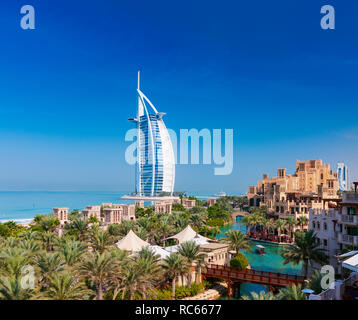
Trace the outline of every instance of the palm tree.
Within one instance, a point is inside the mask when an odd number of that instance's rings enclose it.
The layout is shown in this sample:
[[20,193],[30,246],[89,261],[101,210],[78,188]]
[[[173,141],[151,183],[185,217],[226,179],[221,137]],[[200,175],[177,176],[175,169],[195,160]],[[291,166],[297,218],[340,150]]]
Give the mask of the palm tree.
[[19,278],[21,274],[21,269],[30,263],[33,257],[29,256],[27,251],[17,247],[7,247],[0,252],[0,264],[1,262],[0,274],[5,275],[12,277]]
[[68,272],[62,272],[64,273],[55,274],[49,278],[49,288],[43,293],[39,295],[39,298],[58,300],[81,300],[86,298],[90,295],[91,291],[86,288],[84,284],[78,281],[74,275]]
[[60,225],[60,222],[56,216],[52,214],[47,214],[49,215],[41,215],[37,222],[40,227],[47,233],[49,232],[53,232],[58,225]]
[[193,241],[188,241],[181,244],[178,249],[178,253],[185,257],[187,261],[188,271],[188,287],[191,288],[191,270],[193,263],[197,262],[199,260],[203,259],[204,255],[204,254],[200,252],[200,245],[198,245]]
[[58,242],[58,238],[57,234],[56,234],[52,232],[47,232],[45,233],[41,233],[41,237],[42,243],[44,247],[44,249],[48,251],[52,251],[54,247],[54,245]]
[[246,216],[245,216],[241,219],[241,223],[242,225],[246,225],[246,233],[249,234],[252,227],[256,225],[256,220],[257,218],[255,214],[251,214]]
[[128,254],[127,252],[123,250],[119,250],[119,249],[115,247],[111,249],[110,253],[117,263],[116,267],[116,271],[110,279],[109,282],[110,287],[113,291],[113,294],[112,299],[115,300],[122,289],[122,276],[123,270],[128,264],[132,262],[132,260],[128,258]]
[[306,295],[302,291],[301,292],[302,288],[301,284],[297,285],[297,287],[294,283],[292,286],[287,286],[279,291],[277,298],[279,300],[306,300]]
[[295,238],[294,245],[284,248],[282,255],[284,259],[283,264],[292,263],[296,265],[303,262],[303,266],[304,276],[307,280],[308,272],[308,267],[309,263],[312,267],[314,261],[315,262],[322,265],[328,263],[328,256],[324,253],[325,249],[318,248],[320,244],[313,230],[306,232],[297,232]]
[[226,243],[227,241],[230,245],[231,249],[236,251],[236,256],[241,251],[239,250],[251,251],[250,243],[245,234],[239,230],[229,230],[225,235]]
[[217,236],[217,234],[219,234],[221,233],[221,231],[220,227],[216,226],[214,226],[210,228],[210,232],[213,236],[215,240]]
[[78,234],[80,240],[84,240],[88,231],[88,220],[85,219],[81,217],[78,217],[74,219],[70,223],[66,225],[66,228],[72,230],[77,234]]
[[141,276],[140,277],[139,288],[142,295],[145,300],[146,298],[147,292],[154,288],[154,284],[156,280],[158,280],[161,273],[162,269],[159,264],[160,260],[160,255],[155,254],[153,251],[147,248],[143,248],[133,259],[135,263],[135,267],[138,271]]
[[310,281],[309,282],[309,288],[313,290],[315,294],[320,294],[323,290],[321,283],[324,276],[319,270],[315,270],[315,271],[311,277]]
[[99,252],[95,252],[87,255],[78,268],[78,272],[80,276],[89,280],[96,285],[97,300],[103,300],[103,286],[113,275],[116,271],[116,262],[112,255],[108,251],[101,254]]
[[119,236],[120,234],[120,229],[119,224],[115,223],[109,225],[108,229],[107,229],[110,234],[110,235],[115,236]]
[[41,283],[42,287],[47,287],[48,285],[50,276],[57,273],[62,271],[65,270],[66,266],[65,260],[61,257],[59,253],[51,253],[45,252],[45,253],[38,255],[35,260],[35,265],[40,269],[40,273],[41,277],[39,282]]
[[281,242],[281,234],[284,229],[285,229],[286,221],[282,219],[277,219],[275,222],[275,224],[277,229],[279,242]]
[[163,246],[165,247],[165,240],[172,231],[173,230],[171,225],[166,221],[165,220],[161,220],[158,226],[157,230],[158,234],[160,234],[161,241],[163,242]]
[[123,236],[127,235],[130,230],[136,231],[136,222],[132,220],[124,220],[120,225],[120,235]]
[[91,232],[90,237],[90,244],[94,251],[98,251],[102,253],[115,242],[113,238],[108,231],[103,231],[95,230]]
[[304,225],[305,226],[308,224],[309,220],[306,216],[302,216],[298,218],[298,223],[301,227],[301,231],[305,230],[304,229]]
[[127,292],[129,296],[129,300],[133,300],[135,297],[135,293],[136,293],[141,276],[137,267],[136,269],[133,261],[132,263],[125,265],[122,270],[120,277],[121,277],[122,293],[122,299],[124,296]]
[[87,246],[83,243],[79,241],[73,240],[68,240],[60,247],[59,252],[63,257],[68,266],[72,267],[79,260],[86,251],[87,250]]
[[17,247],[24,250],[28,252],[29,255],[34,255],[40,251],[41,249],[39,242],[33,239],[28,239],[30,240],[24,239],[23,239],[18,242]]
[[33,290],[29,289],[23,289],[21,284],[21,280],[15,277],[0,277],[0,299],[3,300],[26,300],[31,298],[33,294]]
[[258,293],[254,292],[249,293],[251,294],[251,297],[246,295],[242,296],[241,300],[275,300],[275,297],[271,291],[267,292],[263,291],[263,290]]
[[297,224],[296,220],[292,217],[288,217],[286,220],[286,223],[288,228],[289,234],[291,239],[293,239],[293,234],[294,234],[293,230],[295,225]]
[[206,219],[205,220],[205,215],[202,213],[193,213],[190,218],[190,222],[196,229],[200,229],[200,227],[204,224]]
[[177,253],[171,253],[170,255],[163,260],[163,264],[162,266],[171,280],[172,280],[172,300],[175,300],[175,288],[177,277],[182,274],[186,272],[188,272],[188,264],[185,257]]

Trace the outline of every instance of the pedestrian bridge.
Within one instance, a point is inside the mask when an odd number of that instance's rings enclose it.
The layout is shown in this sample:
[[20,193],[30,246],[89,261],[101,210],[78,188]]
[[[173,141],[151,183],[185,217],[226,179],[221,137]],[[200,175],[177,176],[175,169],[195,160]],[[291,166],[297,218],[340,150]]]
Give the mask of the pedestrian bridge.
[[284,287],[289,286],[301,284],[305,281],[303,276],[265,271],[251,269],[247,269],[241,270],[237,268],[226,266],[211,264],[206,267],[202,274],[206,278],[211,278],[209,277],[218,278],[224,280],[231,283],[238,282],[248,282],[271,287]]

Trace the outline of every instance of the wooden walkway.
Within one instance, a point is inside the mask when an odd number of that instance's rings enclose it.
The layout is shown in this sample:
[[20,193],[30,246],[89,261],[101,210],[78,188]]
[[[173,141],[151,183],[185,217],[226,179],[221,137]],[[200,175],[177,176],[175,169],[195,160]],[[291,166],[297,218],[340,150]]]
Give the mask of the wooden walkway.
[[203,277],[212,277],[222,279],[231,282],[248,282],[262,285],[266,285],[272,287],[284,287],[288,285],[298,284],[302,284],[304,280],[304,276],[293,275],[289,274],[272,272],[249,269],[241,270],[231,267],[219,265],[209,264],[206,268],[203,273]]

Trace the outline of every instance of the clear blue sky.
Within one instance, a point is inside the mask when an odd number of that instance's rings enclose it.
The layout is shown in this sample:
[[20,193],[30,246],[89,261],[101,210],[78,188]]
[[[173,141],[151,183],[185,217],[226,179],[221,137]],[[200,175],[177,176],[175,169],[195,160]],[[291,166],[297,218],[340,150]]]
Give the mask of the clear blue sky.
[[[128,144],[124,140],[125,131],[133,127],[126,119],[136,114],[136,78],[138,68],[142,71],[142,89],[160,111],[166,112],[166,126],[177,131],[181,128],[233,128],[235,145],[234,170],[230,176],[214,176],[213,165],[177,165],[176,190],[245,193],[248,185],[255,184],[263,173],[276,174],[276,167],[286,167],[290,173],[294,170],[296,159],[305,160],[320,158],[336,168],[336,162],[343,161],[349,165],[352,179],[358,180],[358,79],[357,2],[349,0],[245,1],[191,1],[51,0],[3,0],[0,6],[0,151],[0,190],[134,190],[134,168],[125,163],[124,151]],[[334,5],[336,10],[336,30],[323,31],[320,27],[320,7],[325,4]],[[20,7],[26,4],[34,5],[36,12],[36,29],[23,31],[20,27]]]

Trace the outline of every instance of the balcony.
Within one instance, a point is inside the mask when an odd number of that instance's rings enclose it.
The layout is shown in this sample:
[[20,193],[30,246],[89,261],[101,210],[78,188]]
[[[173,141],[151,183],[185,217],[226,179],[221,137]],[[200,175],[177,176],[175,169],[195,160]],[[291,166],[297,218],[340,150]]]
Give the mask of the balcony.
[[342,203],[358,203],[358,193],[348,192],[350,193],[343,193],[342,196]]
[[340,214],[340,219],[338,220],[342,223],[350,224],[353,225],[357,225],[358,223],[358,215],[346,215],[342,214],[341,216]]
[[338,239],[338,241],[342,243],[343,244],[353,246],[358,246],[358,236],[346,235],[339,234]]

